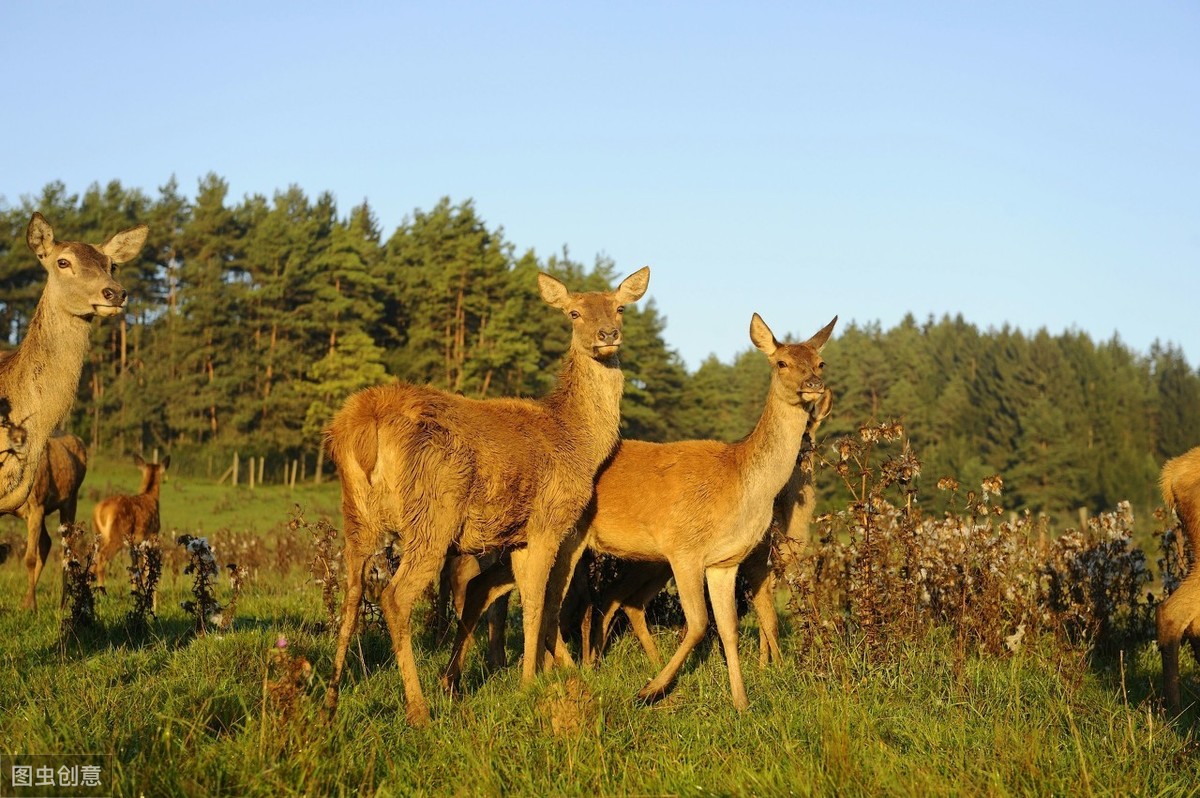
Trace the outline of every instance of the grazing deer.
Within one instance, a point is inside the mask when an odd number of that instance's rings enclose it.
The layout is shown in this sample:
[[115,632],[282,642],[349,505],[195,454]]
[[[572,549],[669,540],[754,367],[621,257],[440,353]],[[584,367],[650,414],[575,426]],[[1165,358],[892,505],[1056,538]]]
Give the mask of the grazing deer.
[[[759,624],[760,666],[782,661],[778,635],[778,617],[775,605],[775,580],[770,557],[773,548],[785,569],[791,567],[802,555],[810,539],[810,528],[815,506],[815,490],[812,483],[813,443],[817,429],[832,409],[832,394],[827,388],[821,399],[811,405],[803,443],[788,481],[774,499],[769,530],[764,539],[741,564],[739,572],[744,581]],[[632,631],[651,660],[660,665],[660,656],[645,619],[647,606],[664,588],[671,575],[668,563],[628,561],[622,564],[619,578],[601,585],[593,603],[600,617],[591,625],[592,637],[589,646],[585,637],[585,661],[591,663],[603,653],[612,622],[618,609],[625,613]]]
[[166,480],[166,473],[170,463],[170,455],[164,457],[161,463],[148,463],[140,456],[135,454],[133,458],[142,475],[140,490],[137,495],[115,495],[104,499],[96,505],[93,511],[93,529],[99,537],[100,544],[95,569],[97,587],[104,589],[107,564],[117,554],[128,539],[135,545],[147,539],[157,538],[160,531],[159,501],[161,484]]
[[38,474],[47,440],[66,417],[74,400],[90,338],[90,321],[96,316],[113,316],[123,311],[128,294],[113,278],[113,265],[134,259],[145,244],[148,230],[144,224],[118,233],[102,245],[56,241],[52,228],[40,213],[34,213],[27,229],[27,243],[49,275],[48,281],[29,324],[26,336],[17,349],[0,357],[0,442],[0,512],[14,513],[24,504]]
[[[750,339],[772,362],[772,378],[763,414],[750,436],[734,444],[711,441],[687,441],[664,444],[624,440],[597,478],[594,497],[580,521],[577,533],[564,542],[560,556],[571,573],[584,548],[626,560],[668,564],[676,582],[687,625],[683,643],[657,677],[643,688],[638,698],[652,702],[665,694],[686,657],[704,635],[708,619],[703,592],[706,578],[728,667],[735,708],[748,708],[737,650],[737,620],[734,590],[738,567],[762,543],[771,522],[775,500],[788,484],[798,459],[814,402],[823,401],[827,390],[820,375],[825,365],[819,354],[833,330],[837,317],[803,344],[780,344],[758,314],[753,314]],[[455,690],[474,623],[490,598],[508,589],[502,569],[496,568],[471,583],[443,686]],[[638,589],[661,589],[664,572],[647,571]],[[522,564],[514,559],[512,566],[520,589]],[[652,639],[647,650],[654,654]]]
[[1177,713],[1180,708],[1179,654],[1182,641],[1188,640],[1196,657],[1200,662],[1200,568],[1195,563],[1200,554],[1200,446],[1164,463],[1160,478],[1163,498],[1168,507],[1174,509],[1179,517],[1192,559],[1188,573],[1172,594],[1158,606],[1156,616],[1157,642],[1162,658],[1165,699],[1169,709]]
[[623,377],[618,360],[624,305],[640,298],[646,291],[650,269],[644,268],[626,278],[614,292],[571,293],[553,276],[538,274],[541,297],[571,319],[572,339],[554,390],[543,399],[470,399],[424,386],[398,384],[369,388],[351,396],[326,430],[324,442],[341,476],[347,585],[332,678],[326,696],[327,711],[333,712],[362,593],[361,570],[367,557],[393,539],[401,550],[400,565],[380,599],[404,685],[409,723],[427,724],[430,710],[420,688],[411,643],[411,615],[414,602],[437,575],[449,550],[476,554],[511,546],[522,565],[521,591],[524,598],[524,682],[535,677],[547,629],[556,629],[561,587],[548,584],[558,550],[591,498],[594,476],[617,443]]
[[[22,605],[24,609],[37,610],[36,586],[51,548],[51,538],[45,527],[45,516],[58,511],[60,523],[74,523],[79,491],[87,469],[87,452],[82,440],[72,434],[49,437],[35,480],[25,503],[14,513],[25,520],[27,527],[27,543],[24,559],[28,580],[28,589]],[[64,589],[60,601],[65,602],[67,593]]]

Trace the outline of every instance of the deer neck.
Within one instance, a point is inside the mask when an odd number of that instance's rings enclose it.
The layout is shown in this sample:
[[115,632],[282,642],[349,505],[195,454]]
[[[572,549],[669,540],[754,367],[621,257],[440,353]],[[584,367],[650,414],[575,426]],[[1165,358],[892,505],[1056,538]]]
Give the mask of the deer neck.
[[143,476],[140,494],[145,495],[157,500],[160,492],[161,476],[156,469],[150,469]]
[[788,481],[794,471],[808,421],[809,415],[804,406],[792,404],[778,396],[773,382],[762,415],[750,435],[736,445],[740,477],[749,500],[771,503]]
[[34,312],[26,336],[12,356],[7,375],[1,384],[12,406],[11,421],[24,427],[30,438],[30,446],[36,445],[39,452],[45,440],[65,419],[75,398],[90,339],[90,322],[74,315],[52,308],[52,289],[48,287]]
[[545,405],[558,420],[567,434],[566,445],[579,456],[598,465],[610,455],[619,438],[620,403],[624,385],[624,378],[616,355],[604,362],[571,348],[560,371],[555,388],[544,400]]

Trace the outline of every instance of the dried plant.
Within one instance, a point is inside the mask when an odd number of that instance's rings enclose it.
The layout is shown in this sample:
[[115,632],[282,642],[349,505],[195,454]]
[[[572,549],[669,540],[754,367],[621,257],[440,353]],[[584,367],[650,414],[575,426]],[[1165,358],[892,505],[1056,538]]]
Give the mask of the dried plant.
[[131,630],[145,630],[148,626],[149,618],[156,615],[156,604],[158,584],[161,576],[163,561],[159,540],[157,536],[145,538],[139,543],[133,543],[132,536],[127,536],[126,540],[129,546],[131,562],[129,569],[131,590],[134,606],[126,616],[127,627]]
[[186,534],[177,538],[177,543],[188,552],[189,562],[184,569],[184,573],[192,575],[193,579],[192,594],[194,599],[180,603],[181,607],[194,617],[196,633],[205,634],[209,626],[221,627],[221,607],[215,596],[215,585],[218,569],[214,554],[206,538]]
[[230,587],[230,598],[224,609],[219,615],[220,620],[219,627],[223,630],[228,630],[232,628],[238,602],[249,573],[247,567],[233,563],[229,563],[225,566],[229,573]]
[[95,625],[98,620],[95,607],[95,598],[92,585],[95,580],[93,567],[98,550],[98,542],[81,524],[65,523],[59,526],[63,554],[64,584],[68,612],[62,619],[62,632],[64,636],[83,627]]
[[297,734],[304,734],[304,727],[296,728],[293,723],[302,707],[301,701],[308,693],[314,674],[312,666],[305,657],[291,654],[287,638],[280,634],[275,644],[267,653],[263,681],[263,692],[260,722],[260,753],[265,753],[268,739],[267,730],[272,729],[271,741],[281,747],[294,740]]
[[[862,426],[857,436],[836,439],[820,459],[821,466],[834,471],[853,496],[846,508],[816,518],[817,539],[808,554],[784,573],[804,650],[823,632],[859,635],[871,657],[886,656],[894,644],[915,638],[934,625],[948,626],[955,635],[962,653],[973,650],[997,654],[1019,650],[1028,635],[1047,630],[1074,643],[1094,648],[1124,647],[1148,639],[1153,601],[1143,592],[1150,578],[1144,553],[1133,544],[1133,515],[1127,503],[1091,519],[1084,530],[1069,529],[1052,540],[1044,517],[1012,514],[1002,506],[1003,479],[993,475],[962,497],[958,480],[948,476],[938,480],[937,489],[951,493],[951,511],[936,519],[923,516],[915,483],[921,467],[897,423]],[[1163,534],[1168,560],[1178,561],[1172,536]],[[1171,565],[1164,573],[1179,572]]]
[[336,629],[340,611],[339,596],[340,591],[342,551],[339,545],[340,537],[339,531],[323,518],[313,524],[308,522],[304,517],[302,508],[297,504],[287,525],[289,532],[294,533],[302,529],[308,533],[311,544],[311,555],[309,559],[309,570],[313,582],[321,586],[322,600],[326,613],[328,628]]

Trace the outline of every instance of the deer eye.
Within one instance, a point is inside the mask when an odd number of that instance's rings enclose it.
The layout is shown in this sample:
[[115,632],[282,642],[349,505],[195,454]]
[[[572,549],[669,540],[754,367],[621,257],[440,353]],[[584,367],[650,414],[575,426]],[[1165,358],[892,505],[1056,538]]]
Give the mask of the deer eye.
[[623,306],[618,306],[616,310],[617,314],[623,314],[625,311],[625,307]]
[[70,268],[70,263],[68,259],[62,258],[57,259],[57,264],[59,268]]
[[788,364],[784,360],[779,360],[776,365],[780,369],[784,369],[788,368]]
[[579,311],[575,310],[571,310],[569,314],[570,318],[574,320],[579,319],[581,315]]
[[824,370],[826,364],[823,361],[818,364],[818,370]]

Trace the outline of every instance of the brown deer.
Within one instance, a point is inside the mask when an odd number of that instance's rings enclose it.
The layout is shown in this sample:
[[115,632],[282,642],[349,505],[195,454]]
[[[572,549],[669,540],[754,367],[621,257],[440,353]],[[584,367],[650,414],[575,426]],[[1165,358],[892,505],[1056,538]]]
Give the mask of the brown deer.
[[548,584],[560,544],[573,528],[591,496],[595,473],[616,446],[623,378],[618,359],[624,305],[640,298],[646,291],[650,269],[644,268],[626,278],[614,292],[572,293],[553,276],[538,274],[541,297],[570,318],[573,336],[554,390],[545,398],[473,400],[424,386],[400,384],[370,388],[351,395],[325,432],[325,444],[341,478],[347,584],[332,677],[326,696],[326,711],[334,712],[349,643],[357,622],[363,562],[391,539],[401,550],[399,567],[380,599],[404,685],[409,723],[427,724],[430,711],[419,684],[411,641],[411,615],[414,602],[438,574],[449,550],[475,554],[512,546],[523,567],[520,585],[525,600],[523,681],[535,677],[547,629],[555,629],[564,577]]
[[[787,483],[775,498],[769,530],[764,539],[741,564],[739,572],[744,581],[759,624],[760,666],[782,661],[778,635],[778,617],[775,605],[775,579],[770,555],[774,550],[780,564],[785,570],[792,567],[804,553],[810,539],[810,529],[815,507],[815,490],[812,483],[813,443],[817,429],[832,409],[832,394],[827,388],[822,398],[811,406],[803,444]],[[600,618],[591,624],[592,640],[585,639],[584,660],[591,663],[603,653],[612,622],[618,610],[625,612],[632,631],[652,661],[659,665],[660,656],[645,619],[647,606],[664,588],[671,575],[668,563],[627,561],[621,564],[619,578],[602,585],[593,601]]]
[[[682,643],[660,674],[638,693],[641,700],[653,702],[665,694],[686,657],[704,635],[708,623],[703,589],[706,580],[727,662],[734,705],[740,710],[748,707],[737,650],[737,621],[734,591],[738,567],[758,547],[769,529],[776,496],[784,490],[795,468],[814,402],[823,401],[826,390],[821,374],[825,364],[818,354],[832,333],[837,317],[803,344],[780,344],[757,313],[750,326],[751,340],[772,363],[771,384],[762,416],[750,436],[734,444],[711,441],[687,441],[664,444],[624,440],[597,478],[594,498],[580,520],[578,532],[565,542],[560,556],[571,572],[584,548],[628,560],[670,564],[688,625]],[[500,568],[472,583],[451,659],[442,684],[453,692],[461,673],[464,654],[480,607],[506,587]],[[522,564],[514,558],[512,566],[520,589]]]
[[1200,556],[1200,446],[1164,463],[1160,479],[1163,498],[1168,507],[1174,509],[1179,517],[1192,559],[1188,572],[1175,591],[1158,606],[1156,615],[1157,643],[1162,657],[1164,690],[1167,706],[1173,713],[1180,710],[1179,654],[1182,641],[1188,640],[1196,658],[1200,662],[1200,569],[1196,565],[1196,558]]
[[0,357],[0,448],[0,512],[14,513],[24,504],[38,474],[47,440],[64,419],[74,401],[90,337],[90,321],[96,316],[111,316],[122,313],[128,294],[113,278],[113,265],[134,259],[145,244],[148,230],[142,225],[120,232],[101,245],[55,240],[52,228],[40,213],[34,213],[27,228],[27,243],[49,275],[48,281],[28,326],[27,334],[17,349]]
[[[58,435],[48,439],[35,480],[25,503],[14,513],[25,520],[27,527],[27,542],[24,559],[28,580],[28,589],[22,605],[24,609],[37,610],[36,586],[51,548],[51,537],[45,528],[45,516],[58,511],[60,523],[75,523],[78,493],[86,473],[87,463],[87,451],[81,439],[73,435]],[[66,594],[64,589],[61,600],[65,602]]]
[[99,537],[99,551],[96,562],[95,571],[97,588],[104,589],[107,564],[121,549],[127,539],[136,545],[144,540],[157,538],[160,531],[160,519],[159,504],[161,484],[166,480],[166,473],[170,463],[170,456],[165,456],[160,463],[149,463],[136,453],[133,458],[142,475],[138,495],[114,495],[100,501],[93,510],[93,529]]

